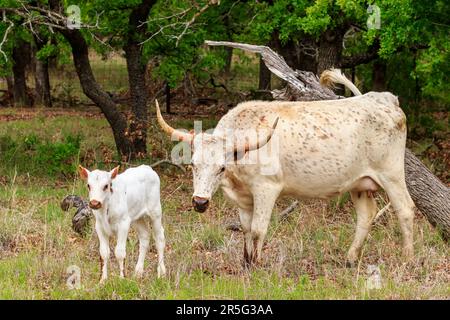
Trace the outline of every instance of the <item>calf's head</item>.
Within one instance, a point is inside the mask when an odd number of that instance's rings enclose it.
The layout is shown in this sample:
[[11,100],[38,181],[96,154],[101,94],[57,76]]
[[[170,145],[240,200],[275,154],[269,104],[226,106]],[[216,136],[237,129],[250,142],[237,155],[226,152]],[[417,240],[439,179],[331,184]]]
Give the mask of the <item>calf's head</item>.
[[118,174],[119,166],[118,166],[109,172],[105,171],[98,170],[90,171],[80,165],[79,168],[79,173],[82,179],[87,182],[87,187],[89,191],[89,204],[90,208],[96,210],[100,209],[108,202],[112,192],[112,180],[115,179]]
[[193,208],[198,212],[204,212],[208,207],[209,201],[217,189],[228,165],[243,157],[249,151],[255,150],[265,145],[271,138],[278,122],[278,117],[275,121],[272,127],[266,128],[262,135],[259,131],[252,135],[244,135],[234,132],[224,135],[201,133],[196,134],[183,132],[175,129],[168,125],[162,117],[158,103],[156,100],[157,121],[162,128],[173,140],[189,142],[192,149],[192,157],[193,185],[194,191],[192,199]]

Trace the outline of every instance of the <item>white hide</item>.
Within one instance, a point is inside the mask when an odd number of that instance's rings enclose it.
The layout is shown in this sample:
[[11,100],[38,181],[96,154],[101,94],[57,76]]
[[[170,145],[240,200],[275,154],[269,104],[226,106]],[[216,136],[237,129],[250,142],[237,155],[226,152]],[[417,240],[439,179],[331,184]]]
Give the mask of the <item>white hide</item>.
[[143,272],[145,256],[149,245],[149,231],[148,222],[152,223],[153,234],[158,255],[158,277],[165,275],[164,256],[165,239],[162,223],[162,213],[160,199],[160,181],[156,172],[150,166],[142,165],[135,168],[131,168],[114,177],[114,170],[110,172],[95,170],[90,172],[81,167],[80,172],[82,177],[87,175],[87,182],[89,190],[89,203],[101,202],[101,208],[92,210],[96,220],[95,227],[100,243],[100,253],[102,260],[102,281],[107,280],[107,266],[110,252],[109,243],[112,236],[117,237],[117,244],[115,250],[115,255],[120,267],[120,276],[124,277],[124,267],[123,263],[126,255],[126,243],[130,226],[133,225],[136,229],[139,239],[139,255],[135,270],[136,276],[141,276]]
[[[194,191],[193,202],[201,201],[206,204],[220,184],[225,194],[238,206],[241,223],[245,238],[244,255],[246,263],[252,263],[259,259],[275,201],[282,196],[291,196],[299,198],[318,198],[327,199],[349,191],[357,213],[357,225],[354,239],[347,256],[349,263],[353,265],[359,258],[360,250],[377,212],[377,208],[373,193],[380,187],[385,190],[398,216],[403,237],[403,250],[406,257],[411,257],[413,253],[413,202],[407,190],[405,179],[404,162],[406,135],[406,119],[397,98],[389,92],[371,92],[351,98],[323,101],[304,101],[282,102],[252,101],[241,103],[222,117],[212,134],[202,133],[191,135],[174,130],[163,121],[157,105],[158,121],[166,133],[181,137],[185,141],[190,141],[193,148],[192,162]],[[278,143],[278,152],[267,153],[270,143],[248,153],[248,157],[258,159],[257,154],[269,155],[262,163],[242,164],[237,161],[228,162],[230,156],[223,148],[224,136],[230,137],[230,130],[239,139],[241,130],[257,130],[262,126],[269,127],[278,121],[270,141]],[[331,80],[337,79],[347,85],[343,75],[335,72]],[[275,173],[267,174],[267,164],[277,169]]]

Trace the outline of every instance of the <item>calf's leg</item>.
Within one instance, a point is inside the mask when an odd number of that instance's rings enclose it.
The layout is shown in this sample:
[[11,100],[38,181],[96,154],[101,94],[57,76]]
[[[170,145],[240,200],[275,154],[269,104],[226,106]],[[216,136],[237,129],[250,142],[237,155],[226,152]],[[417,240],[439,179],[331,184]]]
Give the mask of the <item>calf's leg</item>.
[[142,218],[137,221],[136,221],[135,225],[137,232],[139,240],[139,254],[137,263],[135,269],[135,276],[137,277],[141,277],[143,273],[144,269],[144,263],[147,251],[148,251],[149,243],[149,234],[150,232],[148,227],[147,222],[144,218]]
[[109,236],[104,232],[103,231],[97,223],[95,226],[96,231],[99,241],[99,247],[100,255],[102,262],[102,273],[100,283],[103,283],[107,278],[107,266],[109,258],[110,253],[109,240]]
[[166,275],[166,270],[164,262],[164,256],[165,242],[164,229],[162,225],[162,215],[160,214],[152,218],[152,230],[158,257],[158,262],[157,271],[158,277],[162,277]]
[[120,271],[120,277],[124,277],[125,276],[124,269],[124,262],[126,255],[126,244],[130,225],[130,221],[126,220],[119,223],[117,234],[117,242],[115,250],[115,256],[118,262]]
[[357,216],[357,221],[355,234],[354,239],[351,245],[347,255],[347,262],[351,267],[356,263],[359,258],[361,249],[364,242],[370,230],[373,220],[377,212],[376,200],[365,191],[361,192],[355,191],[350,191],[351,197],[354,204]]

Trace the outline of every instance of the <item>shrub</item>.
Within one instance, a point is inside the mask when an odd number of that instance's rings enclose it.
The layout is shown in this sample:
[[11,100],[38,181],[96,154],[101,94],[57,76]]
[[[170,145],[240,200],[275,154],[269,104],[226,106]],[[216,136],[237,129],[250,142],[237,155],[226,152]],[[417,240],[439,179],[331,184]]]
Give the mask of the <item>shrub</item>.
[[0,157],[4,169],[16,169],[18,174],[25,173],[29,173],[35,175],[47,175],[52,176],[61,175],[69,175],[74,173],[76,169],[75,165],[78,159],[81,141],[81,136],[75,136],[69,135],[64,137],[62,141],[55,141],[41,140],[37,135],[33,134],[21,139],[15,140],[9,136],[5,135],[0,137]]

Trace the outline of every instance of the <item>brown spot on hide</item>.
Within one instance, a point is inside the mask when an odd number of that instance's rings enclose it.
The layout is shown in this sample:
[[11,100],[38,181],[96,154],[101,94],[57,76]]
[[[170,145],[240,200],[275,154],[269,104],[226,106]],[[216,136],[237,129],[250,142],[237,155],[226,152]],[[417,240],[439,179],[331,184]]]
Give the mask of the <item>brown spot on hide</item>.
[[400,121],[397,124],[397,128],[401,131],[405,131],[406,127],[406,121],[405,117],[402,117]]

